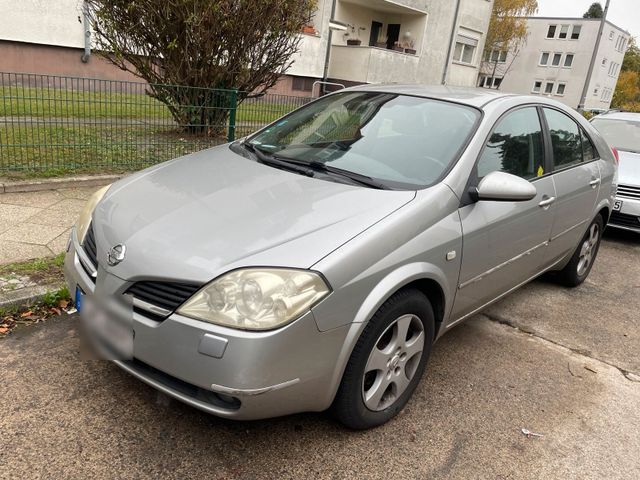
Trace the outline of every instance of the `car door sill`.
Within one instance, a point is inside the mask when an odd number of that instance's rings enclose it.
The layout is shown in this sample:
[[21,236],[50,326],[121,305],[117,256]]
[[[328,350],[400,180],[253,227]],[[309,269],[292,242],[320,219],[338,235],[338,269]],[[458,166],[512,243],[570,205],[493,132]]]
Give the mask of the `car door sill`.
[[461,322],[466,319],[472,316],[481,311],[492,304],[498,301],[512,292],[523,286],[531,281],[537,277],[550,270],[557,265],[563,261],[565,257],[563,256],[558,260],[552,263],[552,264],[530,277],[526,280],[520,283],[488,302],[450,323],[445,326],[447,330]]

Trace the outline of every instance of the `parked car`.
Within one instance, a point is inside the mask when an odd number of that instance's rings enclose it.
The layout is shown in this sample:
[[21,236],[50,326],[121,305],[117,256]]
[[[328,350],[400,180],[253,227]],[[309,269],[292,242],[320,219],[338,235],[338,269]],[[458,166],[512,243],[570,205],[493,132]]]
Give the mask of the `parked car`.
[[369,428],[388,421],[404,407],[419,383],[434,341],[453,327],[544,272],[553,271],[564,285],[577,286],[590,274],[613,203],[614,156],[604,140],[586,120],[556,101],[484,90],[395,85],[355,87],[320,98],[241,141],[188,155],[139,172],[97,192],[88,203],[72,233],[65,265],[66,278],[82,316],[89,304],[103,327],[92,336],[107,350],[119,344],[113,359],[120,368],[169,395],[205,411],[227,418],[254,419],[332,408],[339,420],[353,429]]
[[634,231],[640,233],[640,113],[613,112],[597,116],[592,119],[592,124],[613,148],[619,160],[618,185],[616,197],[609,225],[616,228]]

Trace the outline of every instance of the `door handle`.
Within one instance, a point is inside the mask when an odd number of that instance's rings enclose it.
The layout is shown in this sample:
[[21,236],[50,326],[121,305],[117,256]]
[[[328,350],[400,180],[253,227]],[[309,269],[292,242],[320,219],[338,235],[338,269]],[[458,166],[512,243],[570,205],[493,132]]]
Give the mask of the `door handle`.
[[598,178],[590,181],[589,183],[592,188],[595,188],[599,183],[600,185],[601,180]]
[[556,198],[554,197],[549,197],[539,202],[539,206],[542,208],[546,209],[550,207],[549,206],[555,202]]

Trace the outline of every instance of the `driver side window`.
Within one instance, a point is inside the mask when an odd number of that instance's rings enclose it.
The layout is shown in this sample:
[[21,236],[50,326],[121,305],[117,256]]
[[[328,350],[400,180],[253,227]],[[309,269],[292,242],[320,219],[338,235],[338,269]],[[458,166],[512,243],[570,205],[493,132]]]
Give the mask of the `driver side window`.
[[480,157],[477,167],[478,178],[481,179],[488,174],[495,171],[500,171],[512,174],[528,180],[541,176],[545,173],[544,168],[544,150],[542,129],[536,107],[526,107],[507,114],[495,127],[493,132]]

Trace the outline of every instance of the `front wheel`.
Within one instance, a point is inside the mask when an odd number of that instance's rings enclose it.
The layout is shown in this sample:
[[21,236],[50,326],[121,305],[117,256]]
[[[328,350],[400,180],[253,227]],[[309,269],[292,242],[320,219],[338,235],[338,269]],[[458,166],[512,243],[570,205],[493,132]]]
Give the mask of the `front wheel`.
[[355,429],[367,429],[383,424],[395,416],[408,402],[419,382],[429,356],[434,335],[434,317],[432,307],[424,294],[414,289],[406,289],[395,294],[383,304],[370,321],[353,350],[333,405],[334,412],[339,420],[348,427]]
[[603,219],[599,214],[592,222],[577,248],[568,264],[558,273],[557,278],[560,283],[569,287],[575,287],[583,283],[588,276],[595,260],[599,249],[603,230]]

